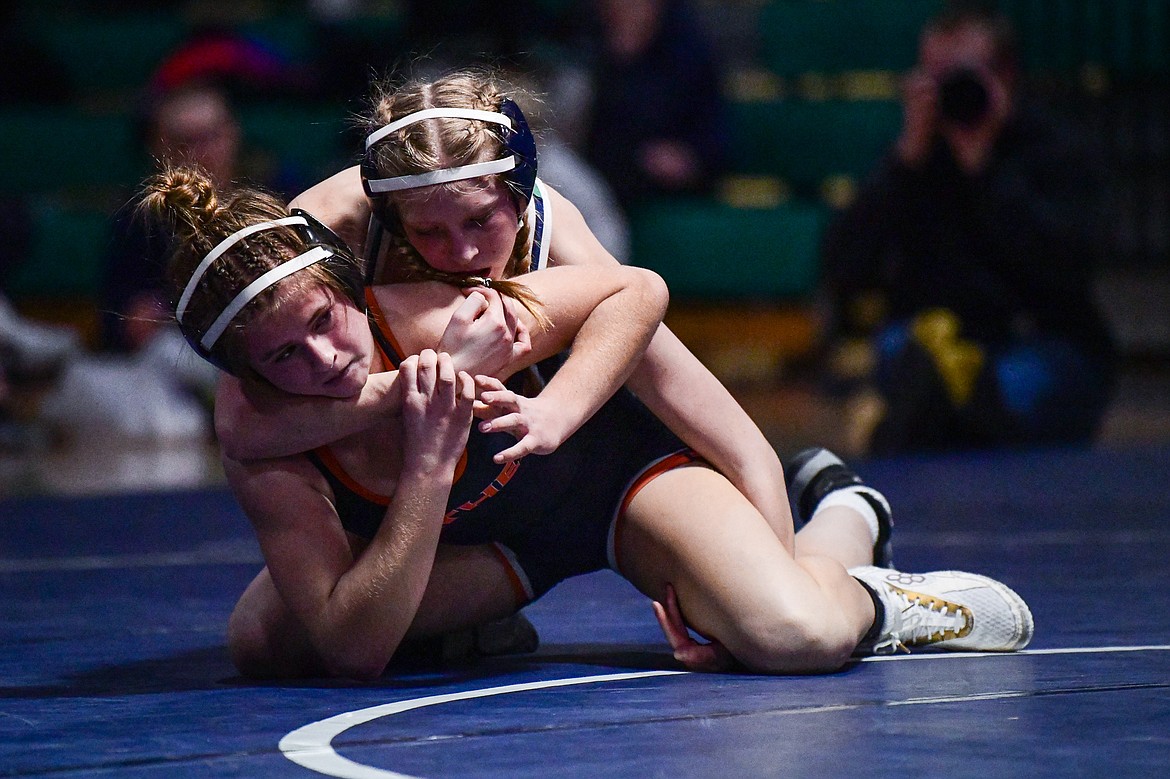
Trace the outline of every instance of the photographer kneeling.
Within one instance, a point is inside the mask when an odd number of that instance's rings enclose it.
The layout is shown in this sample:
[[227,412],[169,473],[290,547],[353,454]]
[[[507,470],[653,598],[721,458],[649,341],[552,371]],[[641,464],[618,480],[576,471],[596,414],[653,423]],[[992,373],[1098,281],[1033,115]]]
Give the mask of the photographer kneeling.
[[1109,397],[1113,378],[1113,342],[1093,296],[1094,273],[1106,241],[1105,176],[1101,158],[1071,124],[1056,119],[1023,96],[1014,32],[1006,18],[974,4],[956,3],[922,30],[918,63],[903,81],[903,128],[889,155],[827,231],[823,247],[824,281],[836,305],[838,337],[868,339],[875,366],[869,378],[882,403],[868,446],[871,454],[994,446],[1091,442]]

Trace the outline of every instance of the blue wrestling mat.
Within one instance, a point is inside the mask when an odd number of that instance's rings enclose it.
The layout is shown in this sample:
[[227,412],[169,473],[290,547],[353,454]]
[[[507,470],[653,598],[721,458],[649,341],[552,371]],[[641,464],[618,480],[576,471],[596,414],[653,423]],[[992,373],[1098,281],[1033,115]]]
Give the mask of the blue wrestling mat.
[[219,491],[73,499],[23,499],[0,502],[0,582],[3,634],[0,646],[0,777],[522,777],[1157,776],[1170,766],[1170,500],[1166,487],[1170,448],[1118,451],[1051,451],[872,461],[858,469],[890,498],[896,515],[895,558],[903,570],[966,568],[1001,578],[1028,599],[1036,618],[1036,638],[1029,650],[1013,655],[919,654],[862,662],[829,677],[774,677],[678,673],[646,600],[613,574],[597,574],[564,584],[527,610],[543,638],[539,653],[443,670],[416,669],[366,685],[323,681],[257,685],[235,676],[224,647],[224,626],[235,599],[261,564],[247,524],[228,494]]

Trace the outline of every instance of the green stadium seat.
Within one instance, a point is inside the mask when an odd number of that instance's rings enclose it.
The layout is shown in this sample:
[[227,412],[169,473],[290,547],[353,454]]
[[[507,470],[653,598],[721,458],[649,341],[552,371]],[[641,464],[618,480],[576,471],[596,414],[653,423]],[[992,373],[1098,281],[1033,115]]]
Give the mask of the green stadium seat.
[[187,24],[179,13],[169,12],[59,14],[47,8],[23,16],[23,26],[29,36],[38,41],[64,64],[76,90],[83,100],[97,93],[132,92],[142,87],[163,57],[183,40],[188,32]]
[[86,196],[123,187],[134,187],[145,171],[146,160],[135,152],[134,127],[131,117],[118,114],[90,114],[71,107],[36,107],[0,110],[0,159],[4,160],[0,181],[0,192],[19,195],[53,193]]
[[760,58],[764,65],[782,77],[792,77],[810,73],[834,73],[871,70],[900,71],[909,68],[916,59],[918,35],[923,23],[943,7],[943,0],[772,0],[761,7],[759,17]]
[[1123,78],[1170,74],[1170,4],[1162,0],[1003,0],[1000,7],[1013,21],[1019,33],[1025,67],[1033,73],[1057,76],[1075,74],[1087,67],[1099,68],[1113,76]]
[[779,301],[806,298],[813,290],[817,281],[818,247],[826,211],[809,205],[786,205],[764,209],[739,209],[714,201],[688,200],[648,204],[631,214],[632,258],[635,264],[655,270],[668,282],[673,300]]
[[33,206],[34,231],[31,257],[16,268],[10,282],[10,295],[17,300],[28,298],[96,297],[102,281],[102,270],[111,235],[111,218],[104,210],[68,207],[46,201]]
[[339,105],[307,105],[296,103],[279,103],[261,104],[253,103],[239,107],[238,112],[246,146],[272,156],[285,164],[294,166],[297,173],[314,181],[331,174],[356,161],[360,150],[357,136],[350,132],[345,106]]
[[901,105],[895,100],[856,101],[842,100],[814,101],[786,99],[785,100],[731,103],[734,139],[731,148],[732,173],[748,175],[773,175],[787,182],[791,191],[799,197],[819,198],[827,180],[841,176],[857,182],[866,176],[896,138],[901,122]]

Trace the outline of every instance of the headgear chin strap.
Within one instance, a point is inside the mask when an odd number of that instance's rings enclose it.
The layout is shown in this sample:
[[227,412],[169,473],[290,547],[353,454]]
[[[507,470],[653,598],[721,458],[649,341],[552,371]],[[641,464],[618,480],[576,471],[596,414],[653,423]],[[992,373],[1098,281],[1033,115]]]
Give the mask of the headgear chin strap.
[[[523,113],[514,101],[505,98],[499,112],[450,107],[428,108],[402,117],[370,134],[365,143],[366,152],[361,165],[363,186],[367,195],[376,198],[391,192],[428,186],[496,174],[504,174],[504,178],[515,185],[521,198],[520,209],[527,206],[535,183],[537,159],[535,141]],[[372,158],[371,149],[396,131],[422,121],[438,118],[456,118],[488,122],[502,127],[501,135],[508,154],[500,159],[390,178],[379,178],[377,168]]]

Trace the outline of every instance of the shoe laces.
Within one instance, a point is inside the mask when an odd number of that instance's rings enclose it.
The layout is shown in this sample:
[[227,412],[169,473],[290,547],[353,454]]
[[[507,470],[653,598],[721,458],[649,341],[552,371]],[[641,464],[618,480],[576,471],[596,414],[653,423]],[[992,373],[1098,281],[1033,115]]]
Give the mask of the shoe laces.
[[930,644],[963,637],[969,634],[973,626],[972,612],[966,607],[934,596],[903,589],[887,583],[892,594],[890,605],[901,606],[895,612],[893,628],[873,647],[874,654],[893,654],[897,652],[909,652],[909,647]]

